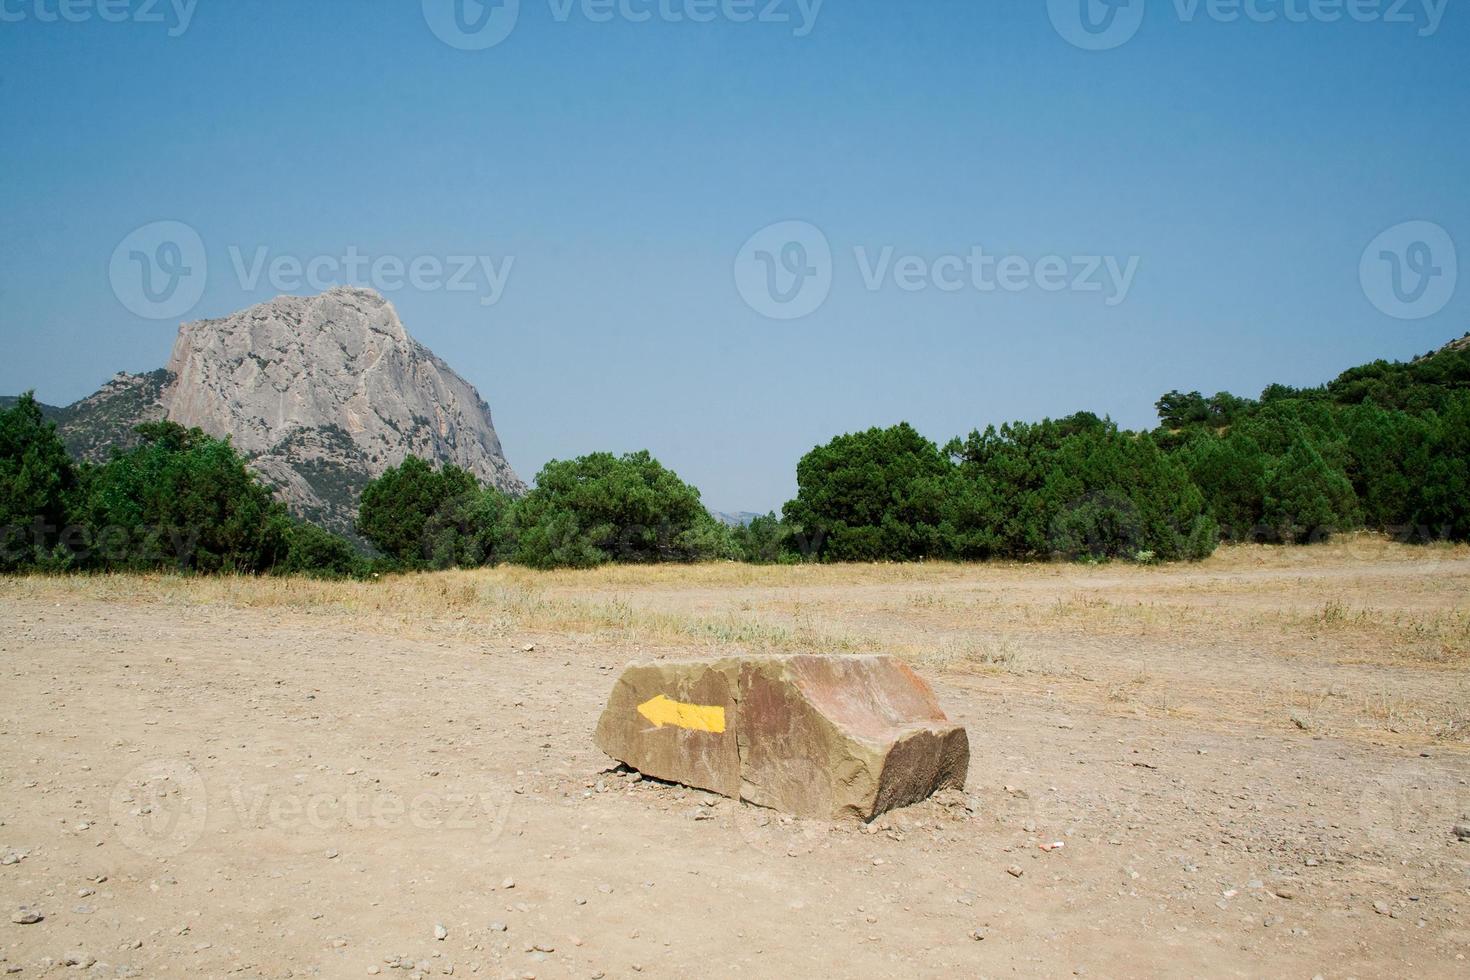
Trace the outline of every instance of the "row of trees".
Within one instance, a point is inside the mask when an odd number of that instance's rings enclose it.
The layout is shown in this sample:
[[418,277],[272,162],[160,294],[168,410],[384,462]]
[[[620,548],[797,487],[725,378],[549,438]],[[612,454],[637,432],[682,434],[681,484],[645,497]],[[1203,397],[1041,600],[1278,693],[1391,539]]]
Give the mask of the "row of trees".
[[906,424],[840,436],[806,454],[797,465],[798,494],[782,510],[733,529],[713,519],[696,490],[645,452],[616,456],[605,452],[545,465],[528,494],[514,500],[459,468],[410,458],[368,485],[362,497],[356,530],[377,552],[370,557],[347,539],[291,517],[228,443],[163,421],[139,427],[140,444],[101,465],[74,464],[31,395],[0,415],[0,571],[184,569],[213,572],[365,575],[382,569],[468,567],[507,562],[542,568],[625,562],[1065,559],[1195,560],[1208,556],[1223,537],[1301,544],[1360,527],[1389,531],[1407,540],[1470,539],[1470,349],[1460,348],[1406,364],[1368,364],[1314,390],[1270,386],[1259,399],[1171,391],[1157,402],[1161,425],[1152,432],[1132,433],[1092,414],[988,428],[939,446]]
[[1378,362],[1353,369],[1319,388],[1268,387],[1259,399],[1172,391],[1158,401],[1159,428],[1134,434],[1085,412],[1064,419],[987,428],[940,448],[906,425],[841,436],[807,454],[798,465],[798,496],[783,509],[783,522],[766,530],[787,555],[815,544],[815,555],[832,560],[1108,558],[1187,560],[1208,556],[1221,539],[1306,543],[1359,527],[1385,531],[1407,541],[1470,540],[1470,346],[1462,344],[1408,363]]
[[357,525],[360,533],[387,557],[407,568],[471,567],[508,561],[537,568],[594,566],[611,562],[687,562],[744,557],[731,529],[716,521],[702,505],[699,493],[645,452],[622,455],[597,453],[569,461],[551,461],[537,476],[535,488],[514,501],[497,489],[481,486],[472,474],[450,464],[438,470],[414,456],[370,483],[363,493]]
[[789,533],[814,544],[821,558],[840,561],[944,559],[1123,558],[1166,561],[1203,558],[1213,551],[1219,531],[1186,471],[1151,440],[1123,432],[1110,422],[1085,413],[1060,420],[992,427],[939,447],[906,424],[842,436],[806,455],[798,465],[798,495],[782,511]]
[[1470,539],[1470,347],[1461,347],[1405,364],[1380,362],[1352,369],[1326,385],[1313,389],[1268,388],[1259,400],[1171,392],[1158,402],[1161,425],[1151,437],[1183,466],[1204,495],[1208,511],[1229,537],[1308,541],[1338,530],[1363,527],[1389,532],[1409,540]]
[[101,465],[75,464],[33,397],[28,394],[0,415],[0,571],[138,571],[171,568],[208,572],[271,572],[332,575],[366,574],[370,563],[348,540],[291,517],[228,444],[167,421],[139,425],[140,444]]
[[205,573],[290,574],[357,577],[387,570],[468,567],[511,561],[535,567],[590,566],[612,561],[649,562],[743,559],[742,535],[715,520],[703,506],[698,492],[644,452],[617,457],[604,453],[547,464],[532,491],[515,501],[454,465],[437,469],[413,456],[368,485],[360,503],[358,532],[378,553],[370,556],[348,539],[292,517],[229,443],[167,421],[138,426],[139,445],[100,465],[73,462],[34,397],[28,394],[0,414],[0,571],[141,571],[173,569]]

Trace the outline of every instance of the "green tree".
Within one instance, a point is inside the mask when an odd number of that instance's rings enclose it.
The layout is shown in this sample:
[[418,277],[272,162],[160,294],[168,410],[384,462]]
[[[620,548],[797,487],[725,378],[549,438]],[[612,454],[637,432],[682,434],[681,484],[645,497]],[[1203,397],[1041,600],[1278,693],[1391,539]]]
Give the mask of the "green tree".
[[78,476],[52,423],[44,419],[32,392],[25,393],[11,409],[0,411],[0,570],[11,571],[49,561],[65,524],[78,483]]
[[948,447],[983,506],[976,512],[991,515],[995,554],[1012,558],[1145,558],[1163,561],[1203,558],[1213,551],[1219,530],[1205,511],[1203,496],[1189,478],[1187,471],[1148,437],[1121,431],[1111,421],[1081,412],[1064,419],[1033,424],[1017,423],[974,433]]
[[943,522],[951,465],[937,447],[905,422],[895,426],[840,436],[804,455],[797,467],[798,495],[783,508],[786,522],[805,536],[821,559],[835,561],[900,561],[942,556],[946,551]]
[[589,567],[610,562],[686,562],[731,557],[734,553],[729,530],[717,522],[702,505],[699,492],[653,458],[646,450],[617,457],[610,453],[596,453],[566,461],[549,461],[537,476],[534,489],[511,506],[507,521],[515,562],[535,567]]
[[440,569],[452,567],[471,568],[498,563],[506,557],[506,519],[512,501],[508,495],[494,487],[484,486],[448,498],[425,522],[423,531],[425,560],[430,567]]
[[308,522],[283,516],[279,519],[284,523],[277,530],[285,541],[284,553],[269,570],[273,575],[299,575],[315,578],[359,578],[368,575],[370,562],[349,540]]
[[481,565],[493,559],[499,532],[500,501],[488,498],[473,474],[451,464],[436,471],[428,461],[410,455],[403,463],[388,470],[365,487],[360,502],[356,529],[387,557],[409,568],[447,567],[451,565]]
[[204,572],[258,573],[269,569],[286,554],[284,508],[247,468],[228,442],[210,438],[198,429],[186,429],[169,421],[137,426],[141,444],[88,474],[83,511],[89,528],[84,541],[69,543],[84,566],[123,570],[140,570],[168,567]]
[[1428,536],[1442,536],[1461,541],[1470,540],[1470,392],[1461,392],[1446,400],[1444,413],[1430,416],[1431,432],[1425,455],[1429,458],[1416,480],[1410,503],[1410,523],[1426,531]]
[[774,564],[789,560],[794,557],[797,547],[789,542],[789,530],[775,513],[771,513],[751,519],[749,523],[731,529],[731,538],[737,557],[742,561],[755,564]]
[[1154,405],[1162,426],[1173,429],[1180,429],[1207,423],[1211,420],[1210,405],[1198,390],[1187,394],[1174,390],[1162,396]]
[[1310,441],[1303,439],[1296,442],[1275,462],[1267,476],[1264,498],[1264,522],[1275,531],[1280,540],[1301,543],[1325,539],[1333,533],[1360,526],[1360,513],[1351,482],[1341,470],[1331,465]]
[[1198,435],[1182,448],[1178,457],[1203,495],[1208,511],[1227,536],[1236,539],[1248,537],[1263,518],[1266,477],[1270,460],[1250,436],[1237,431],[1222,438],[1210,433]]
[[1412,521],[1415,492],[1431,466],[1433,455],[1431,444],[1436,434],[1438,418],[1432,413],[1426,416],[1387,410],[1370,400],[1346,408],[1340,413],[1348,457],[1345,471],[1361,504],[1361,520],[1365,526],[1379,530],[1398,528]]

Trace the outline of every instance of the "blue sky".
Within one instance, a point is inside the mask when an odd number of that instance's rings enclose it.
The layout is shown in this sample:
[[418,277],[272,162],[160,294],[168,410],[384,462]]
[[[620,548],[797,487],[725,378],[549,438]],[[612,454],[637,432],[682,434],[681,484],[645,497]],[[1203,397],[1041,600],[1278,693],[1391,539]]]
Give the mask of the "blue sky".
[[[44,401],[63,404],[92,391],[116,370],[144,371],[165,363],[180,320],[222,315],[276,294],[281,278],[240,276],[236,265],[358,255],[441,262],[483,256],[506,277],[491,306],[489,278],[465,277],[478,291],[447,290],[443,279],[385,289],[412,333],[481,389],[514,467],[529,479],[548,458],[647,448],[700,488],[715,509],[768,510],[791,496],[799,455],[838,433],[907,419],[938,442],[989,423],[1092,410],[1134,427],[1153,424],[1152,402],[1171,387],[1256,394],[1268,382],[1315,383],[1366,359],[1410,357],[1470,330],[1470,284],[1418,298],[1405,319],[1359,260],[1379,261],[1379,235],[1442,288],[1470,257],[1470,22],[1462,3],[1358,4],[1356,21],[1325,0],[1255,0],[1254,19],[1188,0],[1132,0],[1120,23],[1142,11],[1135,35],[1108,51],[1074,47],[1048,16],[1077,16],[1082,0],[1027,3],[829,1],[761,0],[751,8],[702,0],[522,0],[510,34],[486,50],[462,50],[437,37],[455,1],[330,3],[116,0],[71,0],[70,19],[51,16],[59,0],[0,0],[0,393],[35,388]],[[188,312],[160,320],[137,315],[114,288],[111,258],[136,228],[176,220],[197,231],[209,269]],[[787,221],[817,230],[831,254],[819,303],[800,319],[774,318],[740,286],[822,264],[816,248],[755,259],[761,229]],[[962,262],[975,248],[1012,263],[1010,288],[980,289]],[[1395,232],[1406,222],[1431,222],[1431,237]]]

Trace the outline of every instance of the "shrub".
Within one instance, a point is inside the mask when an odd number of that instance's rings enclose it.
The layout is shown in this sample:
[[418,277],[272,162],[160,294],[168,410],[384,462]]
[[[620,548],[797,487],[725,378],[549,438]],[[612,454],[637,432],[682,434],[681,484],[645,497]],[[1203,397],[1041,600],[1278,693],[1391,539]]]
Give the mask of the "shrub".
[[819,557],[832,561],[913,560],[946,554],[942,524],[947,492],[953,489],[950,464],[936,446],[905,422],[896,426],[840,436],[804,455],[797,467],[798,496],[783,508],[787,523],[805,535]]
[[730,533],[736,559],[753,564],[774,564],[792,560],[799,555],[799,545],[792,541],[788,527],[773,513],[755,517],[747,524],[732,528]]
[[618,456],[600,452],[567,461],[551,461],[538,473],[534,489],[511,506],[507,525],[515,562],[535,567],[589,567],[610,562],[686,562],[734,556],[729,529],[718,523],[701,504],[699,492],[661,464],[645,451]]
[[49,561],[69,516],[78,482],[77,474],[52,423],[44,419],[32,392],[22,395],[11,409],[0,411],[0,570],[11,571]]
[[81,514],[85,522],[79,547],[72,546],[81,566],[117,570],[143,570],[170,567],[191,571],[256,573],[268,570],[287,555],[284,508],[247,468],[230,444],[168,421],[137,426],[141,444],[87,474]]
[[370,560],[345,538],[305,521],[282,518],[285,523],[282,533],[285,541],[284,555],[270,570],[274,575],[301,575],[314,578],[364,578],[370,571]]
[[483,488],[472,474],[452,464],[437,470],[426,460],[411,456],[368,484],[362,493],[356,529],[388,558],[409,568],[473,567],[497,561],[501,516],[505,507],[505,497],[492,489]]
[[507,494],[485,485],[449,498],[425,521],[423,530],[424,558],[428,566],[437,569],[453,567],[471,568],[498,563],[506,557],[505,540],[505,521],[511,502]]
[[1084,412],[1064,419],[1033,424],[1017,423],[973,433],[964,441],[954,440],[948,448],[970,493],[977,500],[972,519],[988,523],[977,527],[956,523],[956,532],[972,537],[987,535],[994,554],[1017,559],[1057,557],[1094,560],[1132,557],[1140,552],[1151,552],[1155,561],[1196,560],[1210,555],[1215,545],[1217,526],[1205,510],[1204,498],[1180,463],[1164,453],[1151,438],[1118,430],[1115,424]]
[[1350,482],[1341,471],[1331,466],[1312,443],[1304,439],[1293,443],[1284,456],[1276,461],[1267,476],[1263,520],[1280,540],[1301,543],[1324,540],[1333,533],[1357,527],[1360,519],[1357,500]]

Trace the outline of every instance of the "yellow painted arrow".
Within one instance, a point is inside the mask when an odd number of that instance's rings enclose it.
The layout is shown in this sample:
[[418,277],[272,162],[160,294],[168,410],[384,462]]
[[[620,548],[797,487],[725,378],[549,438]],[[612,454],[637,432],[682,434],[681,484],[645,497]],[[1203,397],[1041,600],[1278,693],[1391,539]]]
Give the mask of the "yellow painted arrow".
[[637,706],[637,712],[658,728],[671,724],[684,729],[722,734],[725,730],[725,711],[723,707],[691,704],[675,701],[661,694]]

